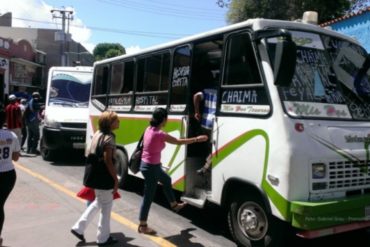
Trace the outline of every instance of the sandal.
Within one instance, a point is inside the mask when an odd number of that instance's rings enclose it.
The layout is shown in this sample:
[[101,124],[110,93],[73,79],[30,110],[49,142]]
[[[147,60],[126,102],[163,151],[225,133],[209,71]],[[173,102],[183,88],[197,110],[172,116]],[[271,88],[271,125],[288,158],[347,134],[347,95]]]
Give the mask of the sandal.
[[188,204],[185,202],[180,202],[182,203],[177,203],[173,206],[171,206],[171,208],[174,212],[178,212],[186,206]]
[[157,232],[153,229],[147,226],[149,225],[146,224],[140,224],[138,227],[138,232],[141,233],[149,235],[156,235]]

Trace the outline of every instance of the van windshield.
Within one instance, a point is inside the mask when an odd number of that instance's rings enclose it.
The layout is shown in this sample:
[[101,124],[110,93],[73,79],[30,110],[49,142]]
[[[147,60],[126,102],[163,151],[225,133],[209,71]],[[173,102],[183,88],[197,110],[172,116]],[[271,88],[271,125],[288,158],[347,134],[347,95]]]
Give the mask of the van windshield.
[[53,73],[49,90],[49,100],[48,105],[58,106],[65,107],[88,107],[89,96],[92,76],[92,73],[88,72],[78,72],[58,71],[54,71]]
[[[290,87],[279,87],[279,94],[286,111],[290,116],[300,118],[352,119],[355,120],[370,120],[370,83],[369,61],[366,60],[367,54],[366,50],[359,45],[335,37],[312,33],[296,31],[291,31],[293,39],[297,46],[297,56],[295,73]],[[274,50],[274,42],[268,41],[269,45],[269,51]]]

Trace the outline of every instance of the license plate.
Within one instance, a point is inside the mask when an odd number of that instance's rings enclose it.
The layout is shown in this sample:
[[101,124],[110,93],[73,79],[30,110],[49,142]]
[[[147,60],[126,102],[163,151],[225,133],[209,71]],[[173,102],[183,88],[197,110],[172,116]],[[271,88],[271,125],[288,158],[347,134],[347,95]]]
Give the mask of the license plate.
[[74,149],[84,149],[85,147],[85,143],[73,143],[72,145]]

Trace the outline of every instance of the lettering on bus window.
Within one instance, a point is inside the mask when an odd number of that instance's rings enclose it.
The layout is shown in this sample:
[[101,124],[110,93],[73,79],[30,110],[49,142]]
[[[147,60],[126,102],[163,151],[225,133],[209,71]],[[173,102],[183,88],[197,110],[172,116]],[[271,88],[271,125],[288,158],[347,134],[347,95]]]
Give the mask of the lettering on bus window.
[[136,96],[135,103],[135,105],[158,105],[158,98],[159,97],[150,95],[147,95],[143,96]]
[[[284,102],[285,108],[290,115],[294,116],[334,118],[351,118],[362,120],[370,120],[370,73],[360,73],[367,54],[366,50],[356,44],[328,36],[319,36],[318,34],[306,33],[305,38],[313,37],[316,45],[306,45],[297,44],[297,61],[295,74],[290,87],[280,87],[279,92],[280,96]],[[292,32],[293,37],[300,33]]]
[[187,45],[182,47],[176,48],[173,54],[172,76],[170,86],[171,86],[170,105],[170,110],[174,112],[183,112],[186,108],[186,100],[187,90],[189,82],[190,70],[190,49]]
[[189,74],[190,68],[190,66],[183,66],[181,67],[174,67],[173,72],[172,84],[172,88],[179,87],[187,87],[188,83]]
[[226,113],[236,113],[262,115],[267,115],[270,111],[270,107],[267,98],[265,90],[262,86],[258,88],[234,89],[223,89],[221,93],[221,106],[220,111]]
[[328,59],[325,55],[324,51],[304,48],[300,47],[297,51],[297,59],[296,72],[290,87],[285,87],[281,88],[281,95],[284,100],[291,101],[319,102],[323,103],[342,104],[344,99],[339,90],[335,78],[334,72],[331,68]]
[[111,96],[109,99],[109,108],[110,110],[119,111],[128,111],[131,109],[132,99],[132,95],[122,95],[118,96]]

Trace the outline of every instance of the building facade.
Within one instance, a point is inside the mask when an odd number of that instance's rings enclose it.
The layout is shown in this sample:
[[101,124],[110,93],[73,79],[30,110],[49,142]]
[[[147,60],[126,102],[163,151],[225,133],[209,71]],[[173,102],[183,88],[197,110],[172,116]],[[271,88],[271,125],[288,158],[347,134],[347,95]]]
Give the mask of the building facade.
[[321,24],[320,26],[325,27],[329,27],[333,30],[347,35],[357,40],[366,49],[369,54],[370,50],[370,6],[351,14],[338,18],[332,20]]
[[[10,12],[0,16],[0,37],[3,41],[3,45],[0,40],[0,100],[4,101],[9,93],[17,92],[24,93],[38,90],[42,94],[46,87],[47,81],[47,73],[50,67],[55,66],[73,66],[77,65],[84,66],[92,66],[94,62],[94,58],[92,54],[79,43],[69,38],[63,43],[60,38],[61,30],[53,29],[26,28],[12,27],[11,20],[12,16]],[[4,84],[3,88],[1,84]]]

